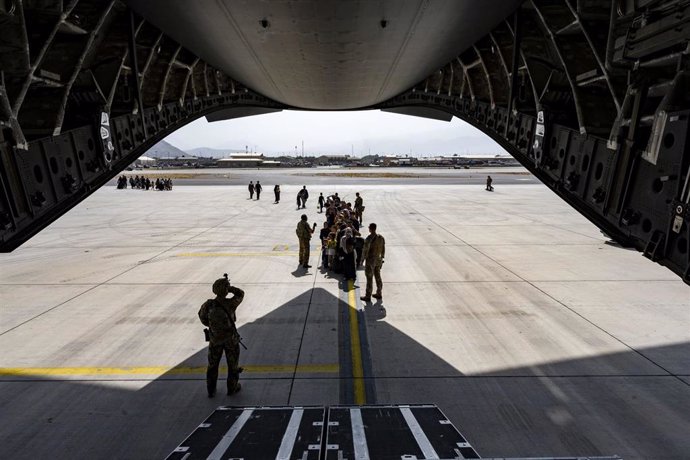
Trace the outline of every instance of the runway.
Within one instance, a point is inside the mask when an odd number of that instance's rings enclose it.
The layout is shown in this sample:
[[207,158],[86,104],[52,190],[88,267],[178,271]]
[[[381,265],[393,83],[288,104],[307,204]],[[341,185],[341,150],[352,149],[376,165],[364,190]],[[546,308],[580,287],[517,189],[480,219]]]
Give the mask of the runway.
[[[689,458],[690,448],[690,288],[668,270],[609,241],[600,231],[541,184],[494,182],[495,193],[484,192],[482,182],[422,185],[401,177],[390,182],[333,176],[299,177],[295,184],[282,177],[282,201],[273,205],[273,191],[267,187],[260,201],[248,199],[244,174],[239,185],[176,186],[172,191],[119,190],[105,186],[12,254],[0,254],[0,441],[6,458],[164,458],[219,405],[437,404],[483,457],[620,455],[625,458]],[[365,198],[365,223],[376,222],[386,241],[383,300],[364,305],[359,299],[364,273],[351,286],[320,269],[316,240],[312,240],[311,270],[298,268],[295,228],[301,212],[322,226],[315,199],[321,190],[353,200],[356,190]],[[225,273],[247,294],[238,311],[238,328],[248,348],[241,356],[243,389],[238,395],[207,399],[205,384],[206,345],[196,311],[211,294],[211,283]],[[297,210],[293,199],[303,180],[312,193],[306,210]]]
[[[141,169],[125,172],[127,176],[143,175],[155,180],[156,177],[171,177],[177,185],[246,185],[251,181],[260,181],[265,188],[265,192],[271,192],[274,185],[302,185],[306,184],[326,186],[332,183],[355,186],[376,185],[479,185],[485,183],[487,175],[491,175],[495,182],[503,185],[526,184],[539,184],[540,182],[523,167],[478,167],[470,169],[400,167],[396,168],[354,168],[320,167],[318,168],[299,168],[249,169],[242,168],[172,169]],[[113,178],[108,185],[115,185],[117,181]]]

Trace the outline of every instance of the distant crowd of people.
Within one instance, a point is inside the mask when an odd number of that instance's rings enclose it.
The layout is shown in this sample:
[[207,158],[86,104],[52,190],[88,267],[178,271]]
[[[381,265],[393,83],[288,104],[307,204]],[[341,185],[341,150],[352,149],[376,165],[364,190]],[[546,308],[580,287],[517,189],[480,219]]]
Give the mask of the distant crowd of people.
[[117,185],[117,189],[126,189],[129,182],[130,189],[151,190],[158,190],[163,191],[172,190],[173,186],[173,182],[171,178],[156,178],[154,181],[147,177],[138,175],[128,177],[123,175],[118,178]]

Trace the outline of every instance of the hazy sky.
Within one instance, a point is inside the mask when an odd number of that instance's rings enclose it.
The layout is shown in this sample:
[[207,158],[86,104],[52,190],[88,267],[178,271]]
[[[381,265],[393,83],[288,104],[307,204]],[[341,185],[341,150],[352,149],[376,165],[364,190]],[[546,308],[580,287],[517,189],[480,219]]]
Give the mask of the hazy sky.
[[246,145],[251,150],[269,155],[295,154],[295,146],[300,153],[303,140],[305,155],[316,155],[327,153],[353,154],[360,156],[368,154],[410,154],[417,156],[448,154],[507,154],[504,150],[487,136],[468,124],[454,117],[451,123],[372,110],[374,111],[337,112],[286,111],[211,123],[202,118],[184,127],[167,137],[166,141],[183,150],[201,147],[236,149],[244,150]]

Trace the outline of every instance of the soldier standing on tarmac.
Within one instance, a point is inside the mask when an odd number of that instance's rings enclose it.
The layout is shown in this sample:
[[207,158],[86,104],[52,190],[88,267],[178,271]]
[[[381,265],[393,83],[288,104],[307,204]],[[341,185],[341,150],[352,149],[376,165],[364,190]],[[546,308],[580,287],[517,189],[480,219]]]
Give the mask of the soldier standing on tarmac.
[[362,224],[363,218],[363,210],[364,212],[363,200],[359,193],[357,191],[354,205],[355,215],[360,225]]
[[[228,369],[227,394],[230,395],[240,391],[239,375],[243,369],[238,366],[240,351],[239,347],[241,339],[235,325],[236,319],[236,309],[244,299],[244,291],[231,285],[225,273],[224,278],[217,279],[212,286],[212,290],[217,298],[207,300],[200,308],[198,315],[203,325],[208,328],[207,337],[209,344],[208,355],[207,384],[208,398],[215,397],[219,363],[225,351]],[[229,292],[234,296],[230,299],[226,298]]]
[[493,180],[492,180],[491,176],[487,176],[486,182],[486,186],[485,190],[489,191],[493,191],[494,189],[492,185]]
[[274,204],[278,204],[280,200],[280,185],[276,184],[274,187],[274,190],[275,200]]
[[[385,251],[385,241],[383,237],[376,232],[377,226],[374,222],[368,225],[370,234],[365,240],[362,259],[365,263],[366,289],[366,294],[361,297],[361,301],[370,302],[372,297],[378,299],[382,299],[382,287],[383,285],[380,271],[384,261]],[[376,293],[372,295],[373,285],[373,278],[375,278],[377,289]]]
[[321,192],[318,198],[319,213],[323,212],[323,208],[325,204],[325,198]]
[[258,180],[255,186],[255,190],[257,195],[257,200],[261,199],[260,198],[260,194],[262,190],[262,186],[261,186],[259,181]]
[[303,268],[307,269],[311,267],[308,263],[310,254],[310,239],[316,227],[316,223],[313,224],[313,227],[310,227],[307,221],[308,219],[305,213],[303,214],[299,223],[297,224],[296,233],[299,240],[299,263]]
[[250,200],[254,198],[253,197],[255,189],[254,185],[252,181],[251,180],[248,186],[248,190],[250,195]]

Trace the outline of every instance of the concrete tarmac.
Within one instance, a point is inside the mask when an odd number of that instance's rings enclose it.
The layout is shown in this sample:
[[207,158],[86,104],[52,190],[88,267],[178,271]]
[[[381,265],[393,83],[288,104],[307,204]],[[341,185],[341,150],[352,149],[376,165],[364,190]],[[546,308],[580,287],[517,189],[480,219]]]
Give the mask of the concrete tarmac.
[[[291,405],[436,403],[484,457],[621,455],[625,458],[690,459],[690,289],[668,270],[614,244],[544,186],[495,184],[493,194],[471,185],[345,185],[332,178],[330,185],[313,185],[306,210],[295,209],[296,186],[285,185],[279,205],[268,186],[259,200],[249,200],[245,186],[180,186],[169,192],[126,190],[104,187],[12,254],[0,254],[0,442],[3,459],[164,458],[219,405]],[[387,241],[383,301],[362,304],[363,271],[351,286],[320,269],[317,241],[313,240],[310,270],[298,268],[295,226],[303,211],[320,227],[324,219],[315,208],[319,191],[351,198],[360,190],[366,203],[365,223],[376,222]],[[224,273],[247,294],[238,311],[238,327],[249,349],[241,352],[243,390],[238,395],[207,399],[205,385],[206,346],[196,312],[205,299],[213,297],[210,284]]]

